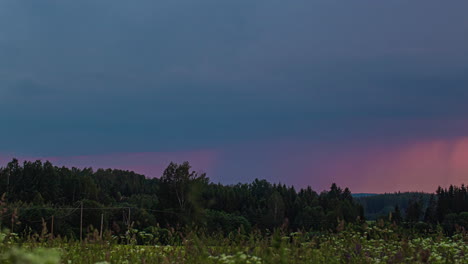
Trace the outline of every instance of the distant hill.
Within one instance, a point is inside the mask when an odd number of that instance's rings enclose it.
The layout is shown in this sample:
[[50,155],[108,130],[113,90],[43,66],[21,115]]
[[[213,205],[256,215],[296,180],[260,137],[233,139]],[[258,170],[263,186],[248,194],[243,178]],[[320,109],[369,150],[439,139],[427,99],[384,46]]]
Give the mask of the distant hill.
[[353,195],[354,199],[364,207],[365,217],[369,220],[375,220],[382,216],[387,216],[389,212],[393,211],[396,205],[398,205],[403,213],[405,212],[408,205],[409,201],[416,199],[421,199],[423,206],[424,211],[426,209],[431,194],[427,193],[419,192],[405,192],[401,193],[399,192],[397,193],[374,194],[362,193]]
[[351,195],[355,198],[366,197],[378,195],[379,194],[373,193],[356,193]]

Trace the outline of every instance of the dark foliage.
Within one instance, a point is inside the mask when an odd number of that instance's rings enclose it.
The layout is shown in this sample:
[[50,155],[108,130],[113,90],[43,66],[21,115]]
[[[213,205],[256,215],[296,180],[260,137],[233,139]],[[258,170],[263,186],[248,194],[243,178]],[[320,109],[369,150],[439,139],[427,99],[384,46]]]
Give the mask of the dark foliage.
[[415,192],[398,192],[394,193],[389,193],[367,196],[355,197],[355,200],[360,203],[364,207],[365,215],[366,219],[371,220],[376,220],[380,218],[386,218],[389,214],[389,213],[394,211],[395,206],[398,206],[401,211],[402,215],[406,213],[407,209],[411,202],[416,200],[420,202],[422,207],[424,208],[428,205],[429,201],[431,195],[427,193]]
[[76,238],[79,236],[81,209],[83,205],[83,226],[86,231],[99,230],[102,222],[104,230],[110,230],[115,234],[122,234],[132,227],[141,230],[149,230],[155,227],[167,227],[165,230],[182,228],[188,226],[202,227],[209,231],[238,232],[248,232],[252,227],[265,231],[280,228],[291,230],[335,230],[340,221],[351,222],[364,221],[363,208],[355,202],[348,188],[343,190],[333,183],[329,192],[316,193],[309,187],[298,191],[283,184],[274,184],[258,179],[249,184],[226,185],[210,183],[206,175],[192,171],[188,162],[181,164],[170,163],[161,178],[150,179],[130,171],[103,169],[95,171],[90,168],[80,169],[76,168],[56,167],[49,162],[34,161],[20,164],[16,159],[0,169],[0,193],[6,194],[2,204],[5,208],[1,215],[1,223],[21,234],[40,232],[46,226],[50,231],[52,218],[54,218],[54,233]]
[[0,193],[4,195],[0,201],[0,222],[3,226],[23,235],[42,232],[45,228],[57,234],[78,238],[80,234],[81,210],[83,206],[83,227],[86,233],[101,229],[112,231],[116,235],[125,233],[131,228],[162,234],[171,230],[182,230],[186,227],[199,227],[211,232],[247,232],[253,228],[266,231],[278,228],[289,230],[334,231],[344,222],[353,223],[364,221],[366,213],[382,220],[422,230],[435,229],[436,224],[442,226],[447,233],[452,233],[459,229],[468,229],[468,201],[466,186],[451,186],[446,189],[439,188],[435,195],[420,193],[396,193],[354,198],[348,188],[342,189],[333,183],[327,192],[317,193],[309,187],[297,191],[292,187],[256,179],[250,184],[223,185],[211,183],[205,174],[192,171],[188,161],[182,164],[170,163],[160,178],[151,179],[130,171],[103,169],[95,171],[90,168],[79,169],[53,166],[50,162],[37,161],[20,164],[16,159],[0,169]]

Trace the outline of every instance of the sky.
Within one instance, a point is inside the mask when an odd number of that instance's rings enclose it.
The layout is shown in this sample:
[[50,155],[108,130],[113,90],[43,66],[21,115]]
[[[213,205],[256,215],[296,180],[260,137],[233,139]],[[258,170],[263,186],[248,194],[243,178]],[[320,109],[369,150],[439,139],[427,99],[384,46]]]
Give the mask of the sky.
[[133,170],[149,177],[159,177],[169,162],[189,161],[195,170],[206,172],[212,181],[228,184],[251,181],[256,178],[302,187],[309,185],[318,191],[326,189],[334,182],[355,192],[434,191],[439,186],[466,183],[468,179],[468,1],[404,0],[383,1],[367,0],[344,1],[332,0],[196,0],[80,0],[2,0],[0,7],[0,167],[15,157],[21,160],[51,160],[55,165]]

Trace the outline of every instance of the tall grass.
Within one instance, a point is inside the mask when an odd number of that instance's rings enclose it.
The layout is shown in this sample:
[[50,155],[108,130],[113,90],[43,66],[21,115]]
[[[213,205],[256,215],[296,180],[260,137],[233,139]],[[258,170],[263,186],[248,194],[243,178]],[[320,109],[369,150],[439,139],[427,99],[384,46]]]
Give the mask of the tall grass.
[[390,225],[382,226],[378,224],[365,224],[358,226],[345,226],[341,232],[327,232],[323,233],[303,232],[287,233],[279,229],[269,233],[254,231],[248,233],[236,232],[228,235],[220,234],[208,234],[202,230],[186,230],[182,232],[172,231],[166,234],[165,243],[161,243],[159,238],[147,233],[133,229],[121,238],[108,233],[101,238],[97,232],[91,232],[82,242],[59,237],[54,237],[45,232],[21,238],[13,233],[5,232],[1,233],[0,251],[2,263],[42,263],[46,264],[67,263],[209,263],[235,264],[240,263],[265,264],[298,263],[468,263],[468,236],[464,231],[450,237],[436,231],[424,235],[413,231]]

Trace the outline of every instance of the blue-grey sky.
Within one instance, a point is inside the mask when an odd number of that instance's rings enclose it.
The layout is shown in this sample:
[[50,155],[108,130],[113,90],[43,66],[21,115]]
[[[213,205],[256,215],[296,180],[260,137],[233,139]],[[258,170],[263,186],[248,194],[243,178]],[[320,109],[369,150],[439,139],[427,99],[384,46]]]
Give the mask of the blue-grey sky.
[[[88,157],[91,166],[112,166],[140,170],[150,176],[159,176],[161,164],[171,158],[201,160],[195,166],[208,171],[214,179],[224,182],[249,181],[256,177],[298,185],[309,185],[321,189],[335,181],[366,191],[373,186],[367,182],[373,177],[389,179],[409,173],[422,174],[388,158],[382,159],[380,168],[404,167],[393,175],[369,169],[367,156],[375,151],[397,146],[391,157],[404,157],[411,146],[422,144],[427,147],[438,142],[450,150],[460,148],[468,134],[468,3],[462,0],[445,2],[432,0],[410,1],[255,0],[160,0],[80,0],[5,0],[0,2],[0,153],[5,161],[14,156],[50,158],[70,165],[83,166],[77,157]],[[466,179],[455,165],[446,163],[454,154],[434,153],[442,168],[426,188]],[[358,168],[351,166],[349,175],[338,175],[336,157],[347,159],[357,153],[363,157]],[[141,164],[141,153],[147,153],[146,164]],[[419,187],[402,181],[401,186]],[[416,160],[414,166],[419,169],[421,160]]]

